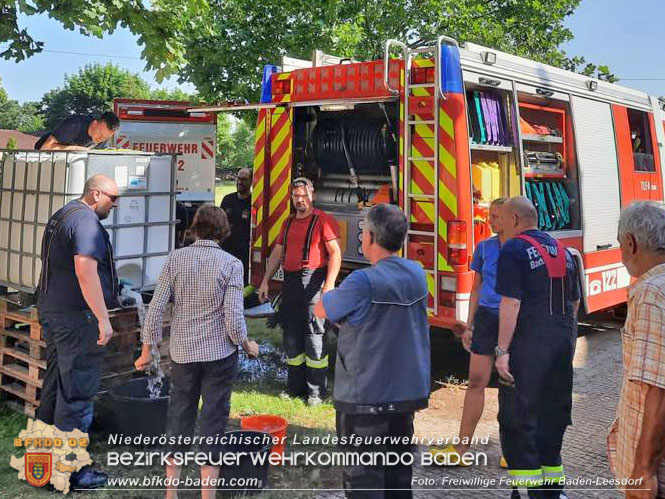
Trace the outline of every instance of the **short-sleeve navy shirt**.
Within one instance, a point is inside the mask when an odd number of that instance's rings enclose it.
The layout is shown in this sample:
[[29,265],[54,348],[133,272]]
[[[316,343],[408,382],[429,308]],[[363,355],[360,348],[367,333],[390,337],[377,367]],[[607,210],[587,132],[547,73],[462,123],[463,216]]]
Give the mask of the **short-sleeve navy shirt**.
[[47,133],[39,139],[35,145],[35,149],[40,149],[43,144],[51,135],[56,139],[59,144],[68,145],[73,145],[85,147],[91,147],[96,144],[92,139],[88,133],[88,128],[93,119],[92,117],[80,115],[75,115],[67,118],[57,125],[55,129]]
[[[514,238],[509,240],[502,246],[498,262],[496,292],[501,295],[521,300],[519,318],[533,316],[540,317],[562,313],[562,282],[564,287],[563,303],[566,307],[566,313],[571,314],[570,302],[581,299],[575,259],[566,250],[566,266],[567,270],[565,279],[551,279],[551,287],[544,261],[536,249],[528,242],[522,239]],[[538,241],[554,258],[557,254],[557,247],[553,238],[546,233],[536,230],[531,230],[523,232]]]
[[117,304],[117,284],[115,280],[110,242],[108,234],[101,224],[95,212],[80,200],[74,200],[59,210],[50,218],[45,231],[42,247],[42,276],[39,303],[40,309],[51,312],[63,312],[88,310],[89,308],[83,296],[75,272],[74,259],[75,255],[85,255],[94,258],[98,264],[97,269],[107,307],[114,308]]

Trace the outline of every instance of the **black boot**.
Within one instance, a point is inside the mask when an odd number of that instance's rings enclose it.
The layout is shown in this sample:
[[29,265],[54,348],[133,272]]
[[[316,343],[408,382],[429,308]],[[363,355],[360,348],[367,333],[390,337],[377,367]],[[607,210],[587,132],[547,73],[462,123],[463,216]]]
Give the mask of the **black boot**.
[[95,489],[105,487],[109,476],[106,473],[92,469],[90,466],[85,466],[80,470],[71,474],[70,479],[70,484],[72,489]]

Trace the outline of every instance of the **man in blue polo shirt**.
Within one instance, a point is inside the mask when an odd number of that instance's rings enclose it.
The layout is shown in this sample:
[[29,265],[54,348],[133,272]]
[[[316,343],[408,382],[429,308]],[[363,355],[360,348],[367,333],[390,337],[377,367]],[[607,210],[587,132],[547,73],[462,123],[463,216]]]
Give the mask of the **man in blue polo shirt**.
[[[325,293],[315,308],[315,315],[341,325],[337,345],[337,359],[334,384],[334,404],[337,411],[337,432],[340,437],[359,435],[366,437],[412,437],[414,411],[427,407],[430,387],[430,348],[427,310],[428,288],[423,270],[417,263],[397,256],[406,236],[408,226],[405,216],[396,206],[384,204],[373,207],[366,216],[362,239],[362,250],[373,266],[352,272],[338,288]],[[412,467],[400,464],[391,467],[357,465],[345,467],[343,475],[348,497],[369,495],[356,489],[401,490],[392,494],[410,498]],[[386,452],[408,453],[413,450],[400,439],[400,444],[341,446],[348,452]]]
[[[113,179],[97,174],[86,181],[82,197],[69,203],[52,215],[47,224],[42,241],[42,270],[40,279],[38,304],[41,324],[46,342],[47,370],[43,384],[37,418],[48,424],[53,424],[64,432],[76,429],[87,431],[92,421],[92,399],[97,392],[100,381],[100,369],[103,356],[103,346],[107,344],[113,333],[107,309],[117,307],[118,283],[108,233],[100,223],[118,203],[118,188]],[[76,488],[93,488],[103,486],[107,476],[86,467],[71,476],[71,483]]]

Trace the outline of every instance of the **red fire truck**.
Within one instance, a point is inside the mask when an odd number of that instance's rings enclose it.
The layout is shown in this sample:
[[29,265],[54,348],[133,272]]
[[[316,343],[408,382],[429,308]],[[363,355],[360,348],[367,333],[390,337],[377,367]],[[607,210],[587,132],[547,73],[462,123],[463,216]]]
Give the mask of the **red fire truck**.
[[114,99],[114,109],[120,120],[120,126],[115,135],[115,147],[122,149],[131,149],[149,152],[177,154],[178,218],[183,221],[182,229],[188,227],[198,206],[205,202],[214,202],[215,194],[216,113],[207,112],[186,112],[191,103],[184,101],[166,101],[127,99]]
[[372,202],[394,202],[402,208],[411,224],[402,254],[421,263],[428,277],[430,294],[428,305],[431,325],[446,328],[467,317],[472,278],[469,266],[475,244],[490,235],[486,221],[488,205],[494,198],[521,194],[529,197],[537,207],[540,227],[565,244],[578,259],[585,312],[594,312],[624,303],[630,278],[621,262],[616,235],[620,209],[634,200],[663,200],[664,117],[657,99],[639,91],[574,73],[469,43],[459,45],[455,40],[441,36],[433,46],[410,48],[398,41],[387,41],[384,60],[330,64],[303,64],[297,69],[267,67],[264,74],[262,103],[191,108],[191,112],[220,112],[252,108],[258,110],[254,167],[253,203],[254,221],[251,261],[252,282],[258,283],[281,225],[290,212],[289,179],[304,175],[315,181],[317,206],[336,216],[340,226],[345,272],[367,264],[359,243],[364,215]]

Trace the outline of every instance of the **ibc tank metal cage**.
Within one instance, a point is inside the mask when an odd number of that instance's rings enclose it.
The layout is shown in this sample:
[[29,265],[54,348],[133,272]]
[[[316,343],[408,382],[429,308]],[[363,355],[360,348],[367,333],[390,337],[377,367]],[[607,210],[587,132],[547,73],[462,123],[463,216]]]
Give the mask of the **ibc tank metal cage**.
[[66,151],[0,150],[0,285],[26,293],[34,293],[41,273],[41,242],[49,217],[68,202],[81,197],[85,180],[96,174],[103,174],[115,180],[119,188],[118,205],[102,224],[109,233],[118,275],[130,281],[132,287],[144,291],[153,290],[166,257],[175,247],[175,227],[176,167],[175,156],[125,151],[92,151],[88,152]]

